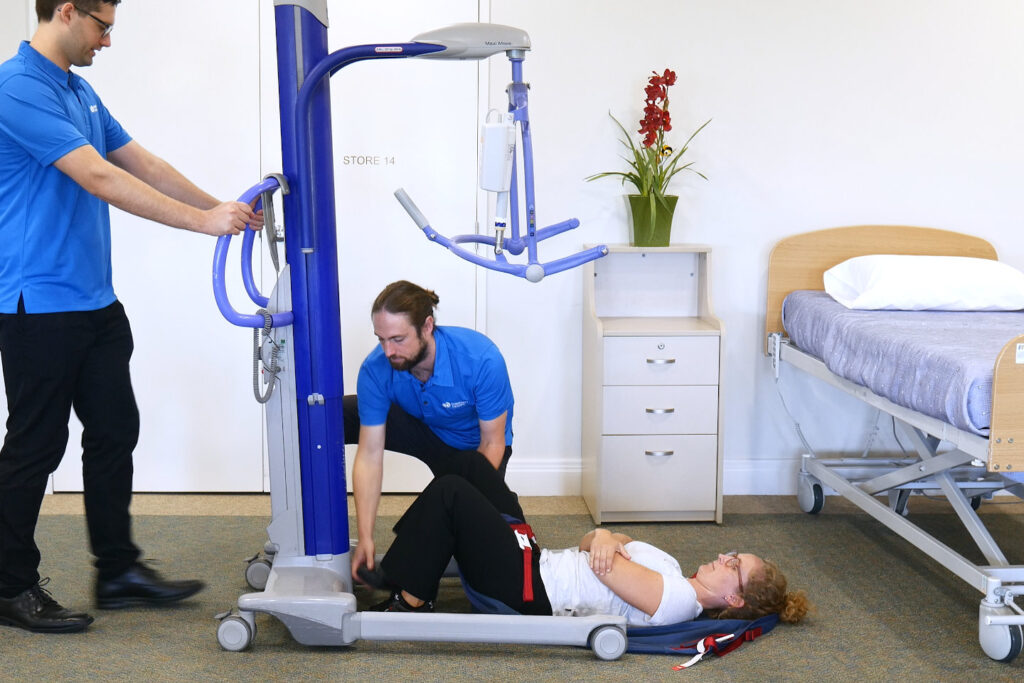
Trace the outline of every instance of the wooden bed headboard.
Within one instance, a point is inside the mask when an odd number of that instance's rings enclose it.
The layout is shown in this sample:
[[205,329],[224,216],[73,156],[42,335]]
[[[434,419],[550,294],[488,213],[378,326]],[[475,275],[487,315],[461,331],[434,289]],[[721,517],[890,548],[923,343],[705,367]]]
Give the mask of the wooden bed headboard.
[[773,249],[769,258],[765,335],[782,331],[782,304],[786,295],[795,290],[823,290],[823,272],[852,257],[874,254],[902,254],[963,256],[998,260],[993,246],[984,239],[956,232],[929,228],[902,226],[853,226],[827,229],[794,235],[780,240]]

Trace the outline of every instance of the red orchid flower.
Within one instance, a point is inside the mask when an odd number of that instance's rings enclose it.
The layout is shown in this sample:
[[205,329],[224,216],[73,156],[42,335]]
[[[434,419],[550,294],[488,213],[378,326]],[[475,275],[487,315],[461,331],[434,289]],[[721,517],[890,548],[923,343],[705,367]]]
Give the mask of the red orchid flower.
[[664,86],[652,84],[645,87],[645,92],[648,102],[666,98],[668,94]]
[[634,144],[631,133],[612,115],[624,136],[622,141],[630,153],[626,160],[631,169],[625,172],[613,171],[592,175],[586,180],[594,180],[601,177],[616,176],[621,178],[623,183],[632,183],[641,196],[664,196],[667,184],[674,176],[684,171],[695,173],[706,179],[703,174],[692,168],[692,162],[682,164],[681,157],[686,152],[689,143],[710,121],[703,123],[680,148],[674,149],[665,143],[665,134],[673,129],[669,106],[668,88],[676,83],[677,75],[672,69],[665,69],[660,73],[652,70],[644,90],[644,102],[643,115],[635,132],[640,134],[641,145]]

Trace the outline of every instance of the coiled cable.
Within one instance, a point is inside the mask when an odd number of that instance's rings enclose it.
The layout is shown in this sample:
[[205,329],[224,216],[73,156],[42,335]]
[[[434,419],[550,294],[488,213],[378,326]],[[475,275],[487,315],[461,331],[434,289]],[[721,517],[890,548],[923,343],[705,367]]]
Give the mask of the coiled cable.
[[[280,369],[277,362],[280,349],[278,345],[270,336],[273,321],[272,316],[266,309],[261,308],[256,312],[264,317],[264,325],[263,329],[253,328],[253,389],[255,398],[259,404],[265,404],[272,397],[277,374]],[[260,366],[262,362],[262,346],[264,341],[269,339],[271,343],[270,362],[269,367],[265,368],[268,375],[266,379],[267,386],[265,395],[261,390],[259,384]]]

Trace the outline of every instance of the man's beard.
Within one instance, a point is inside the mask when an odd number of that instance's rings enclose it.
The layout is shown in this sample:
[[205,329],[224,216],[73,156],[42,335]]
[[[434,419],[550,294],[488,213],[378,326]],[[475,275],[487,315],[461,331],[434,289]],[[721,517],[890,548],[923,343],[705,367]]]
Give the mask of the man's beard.
[[427,345],[423,339],[421,334],[417,333],[417,339],[421,342],[419,351],[411,359],[403,360],[394,360],[389,357],[389,361],[393,369],[400,371],[409,371],[425,359],[427,352]]

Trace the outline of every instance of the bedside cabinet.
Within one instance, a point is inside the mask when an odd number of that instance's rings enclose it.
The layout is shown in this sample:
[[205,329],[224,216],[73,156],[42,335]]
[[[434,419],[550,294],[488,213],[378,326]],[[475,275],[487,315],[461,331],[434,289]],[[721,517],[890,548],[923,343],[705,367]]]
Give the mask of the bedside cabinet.
[[609,245],[609,255],[584,266],[582,424],[582,493],[595,523],[623,521],[722,521],[721,464],[721,403],[720,380],[722,325],[712,314],[709,286],[710,246],[676,245],[657,249]]

